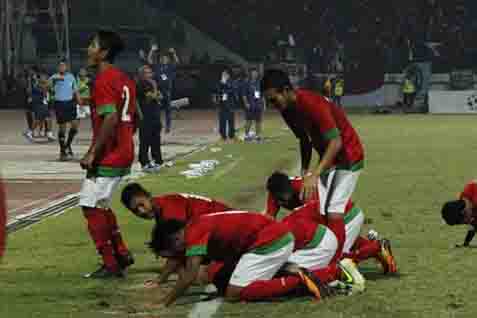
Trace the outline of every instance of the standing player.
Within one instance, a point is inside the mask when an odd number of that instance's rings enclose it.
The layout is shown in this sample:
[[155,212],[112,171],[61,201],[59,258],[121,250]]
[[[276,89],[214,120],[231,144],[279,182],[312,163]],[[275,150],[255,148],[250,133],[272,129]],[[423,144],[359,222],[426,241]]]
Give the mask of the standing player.
[[[326,213],[327,225],[336,235],[340,244],[338,248],[338,255],[342,251],[345,238],[344,214],[346,205],[351,197],[356,185],[360,172],[364,165],[364,151],[358,135],[350,123],[342,109],[329,101],[324,97],[308,90],[298,89],[293,89],[287,74],[280,70],[268,70],[264,75],[261,84],[261,89],[267,101],[280,111],[285,121],[295,135],[299,139],[302,163],[302,174],[304,178],[303,196],[307,199],[317,195],[319,181],[325,186],[319,188],[325,190],[322,194],[322,210]],[[313,147],[319,155],[320,159],[316,167],[310,167]]]
[[87,171],[87,176],[83,183],[80,195],[80,204],[87,222],[89,232],[103,261],[102,267],[96,271],[85,276],[92,278],[109,278],[122,276],[122,270],[134,262],[121,236],[114,213],[110,208],[112,194],[119,184],[121,177],[129,173],[134,157],[134,148],[133,137],[136,127],[135,121],[136,107],[136,95],[135,84],[128,76],[113,65],[114,60],[124,48],[124,44],[119,35],[111,31],[98,31],[88,48],[88,65],[96,68],[97,76],[92,88],[92,108],[93,140],[88,152],[81,161],[81,167]]
[[[374,256],[381,264],[385,273],[394,273],[398,270],[392,253],[390,241],[386,238],[379,241],[376,239],[370,239],[360,236],[360,232],[364,221],[364,214],[361,209],[356,206],[350,199],[346,206],[344,215],[345,231],[345,242],[342,244],[345,257],[351,258],[358,263]],[[296,213],[303,213],[302,209],[306,203],[299,196],[303,188],[304,182],[302,177],[295,177],[291,178],[286,174],[279,172],[275,172],[268,178],[267,183],[268,198],[265,213],[275,218],[281,207],[294,211],[292,215]],[[320,224],[326,224],[326,220],[322,213],[318,212]],[[315,200],[319,201],[321,197],[317,196]]]

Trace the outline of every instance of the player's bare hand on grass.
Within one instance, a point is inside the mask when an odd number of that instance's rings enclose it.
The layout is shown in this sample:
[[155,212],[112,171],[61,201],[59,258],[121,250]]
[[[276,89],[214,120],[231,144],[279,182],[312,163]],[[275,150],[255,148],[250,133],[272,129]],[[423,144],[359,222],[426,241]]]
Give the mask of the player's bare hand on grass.
[[145,281],[144,286],[147,289],[152,289],[160,287],[160,283],[158,279],[152,279]]

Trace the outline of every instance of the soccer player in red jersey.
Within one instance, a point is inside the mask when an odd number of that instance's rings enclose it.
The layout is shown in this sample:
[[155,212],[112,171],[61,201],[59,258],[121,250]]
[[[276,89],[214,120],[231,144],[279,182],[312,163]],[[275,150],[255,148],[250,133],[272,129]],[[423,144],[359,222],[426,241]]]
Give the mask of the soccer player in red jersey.
[[477,181],[473,180],[466,184],[462,193],[460,193],[458,200],[450,201],[446,202],[443,207],[441,212],[443,218],[449,226],[465,224],[470,226],[467,233],[463,244],[457,244],[456,247],[469,247],[477,229]]
[[[322,96],[308,90],[298,89],[293,89],[288,76],[286,72],[279,70],[267,70],[262,78],[261,89],[267,101],[277,109],[300,142],[302,173],[304,179],[303,196],[308,199],[317,194],[319,181],[323,184],[326,194],[322,203],[327,219],[327,225],[336,235],[340,244],[338,252],[342,251],[345,234],[344,216],[345,208],[355,188],[360,172],[364,165],[364,150],[358,135],[347,118],[342,108],[337,106]],[[310,167],[313,148],[319,154],[320,159],[316,167]]]
[[[361,209],[354,205],[350,198],[345,209],[344,218],[346,238],[343,247],[344,256],[351,258],[356,262],[360,262],[372,257],[375,257],[381,264],[385,273],[394,273],[398,270],[392,253],[390,241],[387,239],[380,240],[372,239],[368,239],[360,235],[361,228],[364,222],[364,214]],[[275,172],[268,178],[266,187],[268,192],[267,204],[265,213],[275,218],[281,206],[293,212],[291,215],[302,212],[308,208],[303,209],[305,202],[299,197],[304,185],[303,177],[292,177],[280,172]],[[320,211],[315,212],[319,224],[327,225],[326,218],[322,210],[322,206],[320,203]],[[318,191],[319,195],[316,196],[314,201],[320,201],[322,191]],[[305,214],[314,212],[307,211]]]
[[[225,290],[225,299],[230,300],[253,301],[283,295],[297,288],[296,282],[302,282],[308,287],[310,282],[322,292],[328,289],[315,279],[314,275],[304,269],[293,266],[286,266],[287,270],[291,271],[289,276],[273,278],[277,273],[287,262],[294,250],[294,238],[286,223],[277,222],[268,217],[259,214],[240,211],[231,211],[227,212],[205,215],[195,219],[187,225],[176,221],[169,221],[155,228],[151,246],[156,253],[171,247],[175,250],[185,252],[186,264],[184,273],[179,279],[176,285],[163,301],[165,305],[170,305],[189,288],[196,279],[202,262],[206,260],[228,264],[233,264],[233,272]],[[286,280],[291,280],[295,283],[288,284]]]
[[154,219],[164,221],[171,220],[171,219],[187,223],[193,218],[206,214],[221,212],[232,210],[230,206],[222,202],[202,196],[193,194],[175,193],[166,194],[158,196],[153,196],[138,183],[130,183],[122,190],[121,200],[124,206],[137,216],[146,219]]
[[89,232],[98,252],[102,256],[103,264],[98,270],[85,276],[89,278],[110,278],[123,276],[123,270],[134,262],[121,236],[115,215],[110,207],[112,195],[123,176],[129,173],[134,159],[134,149],[133,136],[136,129],[136,98],[135,83],[123,72],[113,65],[114,60],[124,48],[124,43],[117,33],[109,31],[98,31],[88,46],[88,66],[96,68],[96,78],[93,84],[91,98],[93,137],[92,142],[88,151],[81,160],[81,167],[88,172],[81,188],[79,205],[81,206],[87,222]]
[[[207,214],[233,210],[227,204],[201,196],[192,194],[174,193],[157,196],[153,196],[138,183],[130,183],[122,190],[121,200],[124,206],[137,216],[141,218],[150,220],[154,219],[158,222],[162,222],[170,220],[174,220],[187,223],[194,218]],[[182,267],[184,261],[183,257],[167,253],[160,254],[167,259],[165,264],[157,281],[159,284],[167,281],[170,275]],[[147,281],[148,285],[156,284],[156,281]]]

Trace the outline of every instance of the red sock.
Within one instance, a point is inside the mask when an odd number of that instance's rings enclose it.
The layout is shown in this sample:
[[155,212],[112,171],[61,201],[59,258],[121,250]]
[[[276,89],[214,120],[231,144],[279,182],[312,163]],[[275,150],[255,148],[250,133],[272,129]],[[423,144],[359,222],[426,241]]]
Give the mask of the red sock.
[[108,209],[107,215],[111,231],[113,248],[118,254],[122,255],[126,255],[129,251],[123,239],[120,231],[119,228],[116,217],[114,213],[111,209]]
[[300,278],[297,276],[287,276],[285,277],[277,278],[269,280],[256,281],[243,288],[240,293],[240,300],[245,301],[255,301],[284,295],[292,291],[298,287],[302,283]]
[[354,261],[358,263],[368,259],[372,257],[376,257],[380,251],[381,247],[379,241],[375,240],[369,240],[362,237],[359,237],[357,241],[358,244],[355,244],[354,250],[351,253],[351,257]]
[[336,253],[330,263],[335,263],[339,260],[340,260],[342,255],[344,243],[345,243],[346,235],[345,228],[344,219],[340,218],[341,219],[334,219],[328,220],[328,224],[327,225],[329,229],[333,231],[334,235],[335,234],[338,241],[338,247]]
[[113,247],[111,243],[111,233],[108,219],[107,215],[106,210],[94,208],[84,208],[85,215],[88,225],[88,229],[91,237],[96,246],[97,251],[102,257],[104,264],[109,270],[114,271],[118,271],[118,265],[116,260],[114,256],[114,252]]
[[330,263],[330,265],[324,268],[316,270],[313,271],[313,274],[318,278],[319,278],[322,283],[328,283],[339,279],[340,271],[340,270],[336,263]]

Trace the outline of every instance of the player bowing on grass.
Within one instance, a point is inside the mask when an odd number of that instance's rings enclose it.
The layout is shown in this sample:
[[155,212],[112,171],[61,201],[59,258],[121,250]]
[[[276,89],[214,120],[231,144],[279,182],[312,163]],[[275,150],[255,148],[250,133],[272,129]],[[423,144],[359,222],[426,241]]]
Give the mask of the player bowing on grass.
[[[287,124],[299,140],[301,156],[302,174],[304,178],[303,197],[310,198],[318,194],[318,182],[322,183],[326,192],[322,196],[322,203],[327,219],[327,225],[336,235],[340,244],[338,248],[338,254],[342,251],[345,235],[345,226],[343,216],[346,206],[355,188],[360,172],[364,165],[364,151],[358,135],[347,118],[342,108],[335,105],[322,96],[310,91],[301,89],[293,89],[288,76],[283,70],[267,70],[262,78],[261,89],[267,101],[279,111]],[[316,167],[310,167],[313,147],[319,155],[320,159]]]
[[[173,220],[187,223],[194,218],[202,215],[233,210],[229,206],[219,201],[196,195],[190,194],[174,193],[157,196],[153,196],[138,183],[130,183],[122,190],[121,200],[124,206],[137,216],[141,218],[150,220],[155,219],[157,223]],[[177,271],[183,264],[183,255],[179,256],[164,253],[160,256],[167,258],[166,263],[161,271],[161,274],[157,281],[151,281],[150,284],[158,284],[166,282],[171,274]]]
[[109,31],[98,31],[88,47],[88,65],[96,69],[96,78],[92,88],[91,101],[91,115],[93,131],[92,142],[88,151],[81,160],[81,167],[88,172],[81,188],[79,205],[81,206],[87,222],[89,232],[98,252],[102,256],[103,264],[98,270],[85,276],[89,278],[110,278],[123,276],[123,270],[134,262],[121,236],[115,215],[110,207],[112,195],[124,175],[128,174],[134,159],[134,148],[133,137],[136,127],[135,117],[136,111],[136,99],[135,84],[128,76],[113,65],[115,58],[124,48],[124,43],[117,33]]
[[[343,244],[343,252],[346,257],[352,258],[355,262],[360,262],[372,257],[376,258],[381,264],[385,273],[395,273],[397,270],[396,264],[392,254],[390,241],[387,239],[377,240],[376,238],[370,239],[360,236],[361,228],[364,222],[364,214],[361,209],[354,205],[351,199],[347,203],[344,214],[345,232],[345,241]],[[268,195],[265,213],[275,218],[281,206],[293,212],[287,218],[295,214],[299,214],[308,209],[304,201],[299,197],[304,185],[302,177],[292,177],[280,172],[275,172],[268,178],[266,187],[268,192]],[[316,217],[320,224],[326,224],[326,220],[323,211],[320,210],[316,212]],[[318,194],[313,201],[320,201],[321,197]]]
[[304,269],[293,266],[286,267],[290,272],[288,276],[278,278],[274,278],[278,271],[283,268],[293,253],[295,242],[294,237],[285,223],[277,222],[268,217],[255,213],[233,211],[229,212],[205,215],[195,219],[187,225],[176,221],[169,221],[156,228],[155,233],[163,238],[155,241],[153,247],[158,253],[165,247],[186,253],[185,269],[174,288],[162,301],[166,306],[171,304],[187,290],[194,282],[199,274],[200,266],[205,260],[227,264],[233,264],[234,269],[225,289],[225,299],[230,300],[252,301],[280,296],[290,292],[290,288],[295,289],[297,285],[285,283],[287,279],[302,281],[307,287],[312,286],[323,293],[328,290],[326,286],[319,283],[311,273]]
[[459,196],[459,200],[449,201],[445,203],[442,209],[442,217],[449,226],[466,224],[470,226],[463,244],[457,244],[456,247],[469,247],[470,242],[473,240],[477,227],[477,181],[473,180],[466,185],[463,192]]

